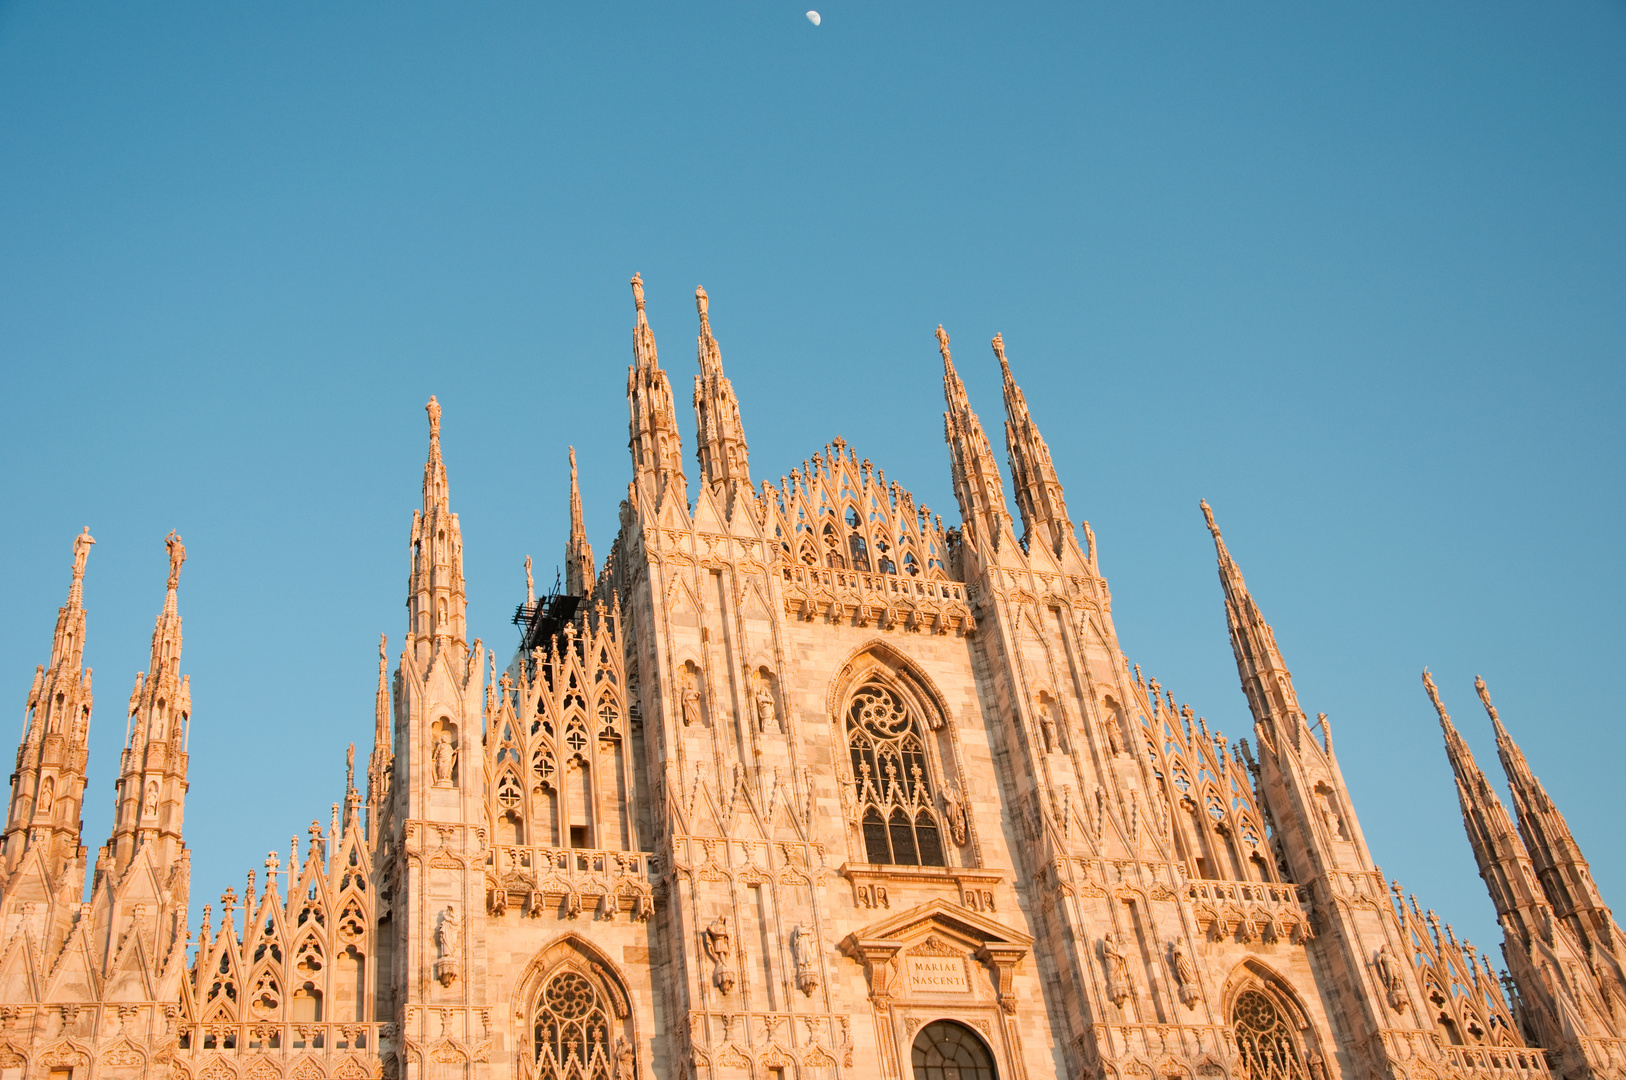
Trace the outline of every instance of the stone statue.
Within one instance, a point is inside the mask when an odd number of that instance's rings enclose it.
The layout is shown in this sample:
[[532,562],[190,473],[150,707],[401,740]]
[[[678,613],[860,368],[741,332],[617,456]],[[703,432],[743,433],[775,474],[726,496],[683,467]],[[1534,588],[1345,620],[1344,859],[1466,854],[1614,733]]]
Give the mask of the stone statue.
[[73,546],[73,563],[72,576],[75,581],[82,579],[88,555],[88,548],[96,542],[90,535],[87,525],[81,534],[74,539]]
[[635,1080],[635,1053],[632,1047],[624,1037],[618,1036],[615,1046],[616,1071],[615,1080]]
[[1196,971],[1182,944],[1177,940],[1171,946],[1171,965],[1176,981],[1179,995],[1183,1003],[1189,1008],[1194,1008],[1199,996]]
[[432,762],[435,786],[452,786],[456,757],[456,752],[447,733],[441,732],[437,734],[432,754]]
[[532,574],[532,558],[528,555],[524,559],[527,596],[527,603],[532,603],[535,599],[534,581]]
[[40,786],[36,807],[36,816],[49,816],[54,800],[54,780],[47,776]]
[[1039,716],[1045,749],[1047,753],[1056,751],[1059,747],[1058,735],[1056,722],[1052,716],[1048,705],[1042,702],[1039,705]]
[[952,839],[957,846],[964,846],[968,840],[966,812],[962,795],[957,784],[951,782],[943,793],[944,810]]
[[790,932],[790,946],[795,967],[797,987],[806,995],[811,996],[818,986],[816,955],[816,943],[812,932],[798,923]]
[[713,981],[723,995],[729,995],[735,983],[735,975],[728,962],[731,955],[731,937],[726,914],[721,914],[703,931],[703,942],[706,954],[714,961]]
[[637,311],[643,311],[645,306],[644,290],[640,273],[635,273],[631,280],[631,284]]
[[158,806],[158,788],[156,783],[149,783],[146,788],[143,807],[143,814],[149,816],[156,814]]
[[702,718],[699,692],[692,678],[685,685],[681,700],[681,708],[684,726],[691,726],[700,722]]
[[1475,688],[1488,715],[1495,721],[1499,721],[1498,712],[1492,704],[1487,685],[1481,676],[1475,675]]
[[759,685],[755,700],[760,729],[764,733],[777,733],[779,728],[773,695],[766,680]]
[[1374,962],[1380,982],[1386,992],[1386,998],[1391,1008],[1398,1012],[1403,1010],[1406,1000],[1399,967],[1388,945],[1379,947],[1375,955]]
[[448,904],[440,914],[436,932],[436,940],[440,958],[455,958],[459,946],[461,926],[460,919],[452,905]]
[[1109,932],[1102,937],[1101,948],[1103,962],[1107,976],[1107,994],[1114,1004],[1121,1006],[1130,996],[1130,986],[1127,959],[1117,941],[1115,934]]
[[1116,713],[1110,713],[1107,718],[1105,724],[1110,753],[1115,756],[1123,753],[1120,728]]
[[430,427],[431,438],[438,440],[441,410],[436,397],[431,396],[426,406]]
[[167,587],[170,591],[177,588],[180,569],[185,560],[186,555],[185,548],[178,533],[172,530],[166,538],[165,543],[169,553],[169,562],[170,566]]
[[1325,792],[1317,789],[1314,796],[1316,804],[1329,830],[1336,839],[1346,839],[1341,818],[1333,808]]
[[1442,721],[1448,720],[1449,716],[1444,707],[1436,686],[1428,669],[1424,668],[1422,675],[1422,680],[1429,697]]
[[719,964],[726,963],[731,955],[731,935],[726,914],[720,914],[704,931],[704,944],[708,956]]
[[457,955],[459,947],[461,927],[460,919],[454,907],[448,903],[439,916],[435,932],[438,957],[434,965],[434,976],[443,987],[450,986],[459,976],[459,959]]
[[1308,1071],[1312,1080],[1328,1080],[1328,1076],[1324,1058],[1318,1051],[1310,1050],[1307,1056]]

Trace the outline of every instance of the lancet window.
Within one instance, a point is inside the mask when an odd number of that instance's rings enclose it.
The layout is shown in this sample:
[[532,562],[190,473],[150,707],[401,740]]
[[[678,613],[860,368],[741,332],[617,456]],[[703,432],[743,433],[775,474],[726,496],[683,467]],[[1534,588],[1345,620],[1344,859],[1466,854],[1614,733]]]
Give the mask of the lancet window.
[[944,866],[945,862],[942,834],[930,774],[931,768],[917,715],[895,690],[875,681],[864,685],[854,694],[848,709],[847,728],[855,793],[860,814],[867,860],[873,864]]
[[1232,1025],[1244,1073],[1251,1080],[1309,1080],[1301,1047],[1283,1009],[1270,997],[1258,989],[1246,989],[1238,995],[1232,1009]]
[[538,1080],[576,1080],[612,1080],[611,1009],[598,990],[584,974],[565,968],[553,975],[544,985],[533,1016],[533,1028]]

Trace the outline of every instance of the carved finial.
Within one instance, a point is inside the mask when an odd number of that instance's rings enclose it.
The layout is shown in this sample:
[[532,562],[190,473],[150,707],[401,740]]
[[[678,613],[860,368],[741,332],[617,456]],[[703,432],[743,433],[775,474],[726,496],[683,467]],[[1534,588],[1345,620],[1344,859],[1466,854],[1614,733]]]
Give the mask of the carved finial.
[[381,632],[379,646],[379,657],[381,668],[387,661],[386,649],[387,647],[387,635]]
[[1487,685],[1480,675],[1475,676],[1475,687],[1481,701],[1488,714],[1493,721],[1499,721],[1499,716],[1497,710],[1492,704]]
[[636,310],[641,313],[645,310],[645,306],[644,289],[640,273],[635,273],[631,280],[631,285],[635,302]]
[[165,539],[165,544],[169,554],[169,574],[167,588],[173,592],[177,587],[180,569],[186,558],[185,548],[178,533],[172,530]]
[[348,745],[346,757],[347,771],[346,788],[347,792],[354,788],[354,776],[355,746],[353,742]]
[[1209,504],[1205,500],[1200,500],[1200,506],[1204,515],[1207,525],[1214,537],[1218,538],[1220,534],[1213,513]]
[[996,356],[1006,377],[1010,378],[1010,371],[1007,361],[1001,332],[996,334],[991,343]]
[[949,345],[950,339],[942,324],[939,325],[936,332],[936,337],[939,344],[940,352],[946,364],[951,364],[951,358]]
[[1426,690],[1442,722],[1449,722],[1450,718],[1442,702],[1436,686],[1428,669],[1424,667],[1422,675],[1422,680]]
[[441,409],[435,396],[432,395],[426,406],[430,427],[430,436],[432,441],[438,441],[440,430],[440,423]]

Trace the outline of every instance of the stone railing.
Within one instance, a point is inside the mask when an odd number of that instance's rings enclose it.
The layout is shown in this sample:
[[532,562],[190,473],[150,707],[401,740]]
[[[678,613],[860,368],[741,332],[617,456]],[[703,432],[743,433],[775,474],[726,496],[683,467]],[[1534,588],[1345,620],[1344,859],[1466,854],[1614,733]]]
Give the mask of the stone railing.
[[976,630],[968,586],[962,582],[800,565],[780,565],[786,612],[808,622],[823,617],[833,622],[850,620],[859,627],[874,625],[886,630],[901,629],[946,634],[952,631],[968,635]]
[[1189,883],[1188,894],[1199,929],[1217,939],[1235,934],[1244,942],[1259,940],[1289,940],[1298,944],[1314,936],[1308,913],[1300,898],[1297,885],[1285,883],[1209,880],[1197,880]]
[[250,1022],[230,1024],[202,1023],[187,1025],[181,1029],[180,1054],[212,1054],[218,1052],[245,1054],[271,1054],[318,1049],[331,1052],[364,1051],[366,1056],[379,1054],[379,1042],[394,1031],[391,1024],[336,1021],[328,1022]]
[[502,916],[513,905],[527,915],[539,916],[546,905],[562,904],[564,915],[575,916],[590,908],[599,918],[613,918],[619,910],[628,910],[641,922],[652,914],[652,883],[659,878],[658,857],[650,852],[499,845],[490,849],[487,858],[488,912]]
[[1521,1080],[1536,1080],[1550,1076],[1550,1072],[1544,1051],[1536,1048],[1502,1048],[1461,1046],[1449,1045],[1444,1048],[1447,1059],[1451,1064],[1456,1075],[1467,1077],[1498,1078],[1517,1078]]
[[1098,1048],[1103,1057],[1121,1059],[1134,1056],[1153,1060],[1164,1055],[1193,1060],[1206,1055],[1223,1061],[1233,1053],[1227,1028],[1221,1025],[1203,1024],[1098,1024],[1093,1027]]

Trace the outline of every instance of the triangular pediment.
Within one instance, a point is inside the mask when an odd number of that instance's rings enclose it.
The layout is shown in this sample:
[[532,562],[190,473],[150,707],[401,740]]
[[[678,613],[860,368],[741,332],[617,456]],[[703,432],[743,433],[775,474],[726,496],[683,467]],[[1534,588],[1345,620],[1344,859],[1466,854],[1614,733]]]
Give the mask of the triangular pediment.
[[1033,937],[940,897],[873,924],[849,936],[847,941],[856,946],[881,943],[904,944],[933,931],[940,931],[978,946],[1001,946],[1024,949],[1032,945]]

